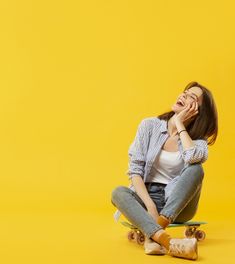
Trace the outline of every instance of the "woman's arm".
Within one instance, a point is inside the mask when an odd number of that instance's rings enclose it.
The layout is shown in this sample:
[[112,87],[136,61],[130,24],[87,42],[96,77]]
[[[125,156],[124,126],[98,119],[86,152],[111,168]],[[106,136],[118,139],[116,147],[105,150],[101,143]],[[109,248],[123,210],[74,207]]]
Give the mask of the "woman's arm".
[[136,135],[133,141],[128,150],[128,157],[129,155],[128,164],[128,169],[126,173],[129,177],[128,176],[129,180],[130,180],[133,174],[141,175],[143,178],[144,174],[144,170],[146,162],[146,154],[148,150],[148,146],[149,142],[150,139],[149,134],[151,123],[149,119],[150,118],[144,118],[140,123],[137,130]]
[[156,220],[159,215],[155,204],[149,195],[149,194],[146,187],[144,182],[141,176],[136,174],[137,175],[132,175],[132,176],[131,180],[136,192],[140,198],[141,198],[145,205],[148,211],[152,217]]
[[144,177],[144,170],[146,162],[146,154],[148,150],[148,146],[150,138],[151,118],[146,118],[141,121],[138,127],[136,135],[134,140],[129,148],[128,152],[129,158],[128,169],[127,174],[133,185],[137,194],[143,201],[150,215],[156,220],[159,215],[158,214],[156,206],[150,196],[147,190],[143,179]]
[[[200,162],[201,163],[205,162],[208,158],[208,143],[206,139],[202,139],[192,140],[185,127],[184,124],[185,120],[187,120],[187,115],[191,116],[198,112],[197,111],[193,113],[192,112],[189,108],[190,105],[187,107],[178,114],[176,115],[174,119],[175,125],[179,133],[182,130],[186,130],[181,133],[180,134],[180,139],[183,147],[182,158],[184,159],[185,163],[189,163],[191,164]],[[192,106],[193,108],[193,103]]]

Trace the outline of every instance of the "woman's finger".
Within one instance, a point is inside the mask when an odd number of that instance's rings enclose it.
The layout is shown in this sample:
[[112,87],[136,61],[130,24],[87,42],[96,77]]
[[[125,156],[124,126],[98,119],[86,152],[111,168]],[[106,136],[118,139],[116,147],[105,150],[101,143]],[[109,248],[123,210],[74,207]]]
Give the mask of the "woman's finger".
[[194,112],[195,110],[195,102],[192,102],[192,106],[190,110],[190,112]]
[[194,109],[196,112],[197,108],[197,102],[195,100],[195,107]]
[[191,108],[191,104],[188,104],[186,108],[184,109],[188,109],[187,110]]
[[190,103],[187,108],[188,112],[191,112],[192,110],[192,104]]
[[197,109],[196,111],[192,113],[192,116],[194,116],[198,114],[198,113]]
[[198,112],[198,102],[195,102],[195,111],[197,115]]

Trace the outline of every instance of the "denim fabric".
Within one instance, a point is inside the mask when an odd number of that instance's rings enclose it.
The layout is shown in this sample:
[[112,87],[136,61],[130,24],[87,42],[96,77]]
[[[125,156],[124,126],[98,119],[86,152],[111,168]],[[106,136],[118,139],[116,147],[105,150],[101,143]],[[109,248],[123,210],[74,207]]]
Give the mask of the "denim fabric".
[[165,188],[166,184],[164,184],[151,182],[149,183],[145,183],[147,190],[149,194],[149,195],[154,202],[157,208],[158,212],[161,212],[165,204]]
[[[196,213],[198,206],[204,175],[203,166],[199,163],[194,163],[183,169],[180,176],[173,189],[169,197],[165,200],[165,185],[150,183],[152,184],[145,183],[149,195],[156,205],[158,213],[166,217],[173,223],[185,222],[193,218]],[[131,223],[137,227],[149,238],[157,231],[162,228],[147,211],[147,209],[144,203],[137,193],[125,186],[117,186],[112,192],[111,203],[119,209],[122,213]]]

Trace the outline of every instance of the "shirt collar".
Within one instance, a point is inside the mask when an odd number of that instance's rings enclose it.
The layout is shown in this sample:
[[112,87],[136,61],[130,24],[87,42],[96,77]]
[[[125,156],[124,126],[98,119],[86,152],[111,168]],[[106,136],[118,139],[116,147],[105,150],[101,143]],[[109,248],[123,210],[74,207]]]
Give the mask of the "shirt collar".
[[167,120],[165,120],[161,119],[160,122],[161,120],[161,124],[160,131],[163,132],[167,132],[168,131],[167,128]]
[[[167,122],[169,121],[161,119],[160,122],[161,120],[160,130],[162,133],[167,132],[168,132]],[[180,138],[178,138],[178,142],[181,143]]]

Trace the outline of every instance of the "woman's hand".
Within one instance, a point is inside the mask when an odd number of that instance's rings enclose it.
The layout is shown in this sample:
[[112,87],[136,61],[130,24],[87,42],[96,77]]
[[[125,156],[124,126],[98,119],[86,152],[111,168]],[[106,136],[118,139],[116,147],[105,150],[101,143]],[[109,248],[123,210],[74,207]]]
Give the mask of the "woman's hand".
[[191,119],[196,115],[198,114],[198,102],[195,101],[185,107],[181,112],[175,115],[175,121],[184,123],[190,119]]
[[147,209],[148,213],[153,217],[156,222],[157,222],[157,217],[158,219],[159,215],[155,204],[154,203],[150,205],[147,207]]

